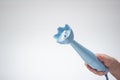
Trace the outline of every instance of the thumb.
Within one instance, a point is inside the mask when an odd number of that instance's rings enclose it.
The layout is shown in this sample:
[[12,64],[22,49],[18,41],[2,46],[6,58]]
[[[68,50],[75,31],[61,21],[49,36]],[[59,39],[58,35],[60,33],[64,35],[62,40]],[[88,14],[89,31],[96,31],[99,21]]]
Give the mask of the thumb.
[[97,58],[107,67],[109,66],[109,56],[108,56],[104,54],[96,54]]

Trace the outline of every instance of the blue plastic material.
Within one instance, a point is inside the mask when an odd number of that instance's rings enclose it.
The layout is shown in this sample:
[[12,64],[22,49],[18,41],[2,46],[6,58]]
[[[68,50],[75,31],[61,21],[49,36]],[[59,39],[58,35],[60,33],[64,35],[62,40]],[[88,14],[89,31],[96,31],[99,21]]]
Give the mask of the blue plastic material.
[[69,26],[69,25],[66,24],[65,27],[61,28],[63,27],[59,27],[58,30],[58,32],[55,36],[54,34],[54,38],[56,38],[58,43],[63,44],[70,44],[78,53],[85,62],[86,63],[94,69],[96,69],[98,71],[105,71],[107,75],[108,71],[108,69],[100,62],[94,54],[94,53],[89,50],[88,49],[84,47],[80,44],[74,40],[74,35],[72,30]]

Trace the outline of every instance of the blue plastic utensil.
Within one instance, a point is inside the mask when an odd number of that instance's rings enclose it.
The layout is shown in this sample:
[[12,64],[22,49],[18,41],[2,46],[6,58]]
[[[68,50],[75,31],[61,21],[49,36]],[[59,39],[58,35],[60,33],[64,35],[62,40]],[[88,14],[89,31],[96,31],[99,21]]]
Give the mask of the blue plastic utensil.
[[[74,35],[72,30],[69,26],[69,25],[66,24],[65,27],[58,27],[58,33],[54,35],[54,38],[58,40],[56,41],[61,44],[70,44],[77,52],[85,62],[86,63],[91,67],[94,69],[96,69],[98,71],[105,71],[105,72],[107,76],[108,70],[97,58],[94,54],[94,53],[89,50],[88,49],[84,47],[80,44],[74,40]],[[106,79],[108,80],[107,77]]]

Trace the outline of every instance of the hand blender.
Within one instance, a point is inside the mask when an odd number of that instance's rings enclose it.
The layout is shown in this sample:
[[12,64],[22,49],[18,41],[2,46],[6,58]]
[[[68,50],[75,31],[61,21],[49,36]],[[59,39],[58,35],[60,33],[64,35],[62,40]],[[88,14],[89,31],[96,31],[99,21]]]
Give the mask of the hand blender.
[[[107,76],[108,70],[97,58],[94,54],[94,53],[89,50],[80,44],[76,41],[74,39],[74,35],[72,30],[69,26],[69,25],[66,24],[65,27],[59,27],[58,29],[58,33],[54,35],[54,38],[58,40],[56,41],[61,44],[70,44],[76,51],[81,57],[85,62],[86,63],[91,67],[94,69],[96,69],[98,71],[104,71],[106,74]],[[107,77],[106,79],[108,80]]]

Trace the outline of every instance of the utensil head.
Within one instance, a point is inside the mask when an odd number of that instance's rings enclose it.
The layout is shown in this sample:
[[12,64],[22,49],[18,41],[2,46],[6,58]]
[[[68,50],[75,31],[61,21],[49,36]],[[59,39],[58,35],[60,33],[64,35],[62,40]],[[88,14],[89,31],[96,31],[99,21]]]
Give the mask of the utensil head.
[[61,44],[68,44],[72,41],[73,41],[74,36],[73,33],[72,29],[69,27],[70,26],[66,24],[64,27],[59,27],[57,28],[58,32],[58,33],[54,35],[54,38],[58,40],[56,41]]

